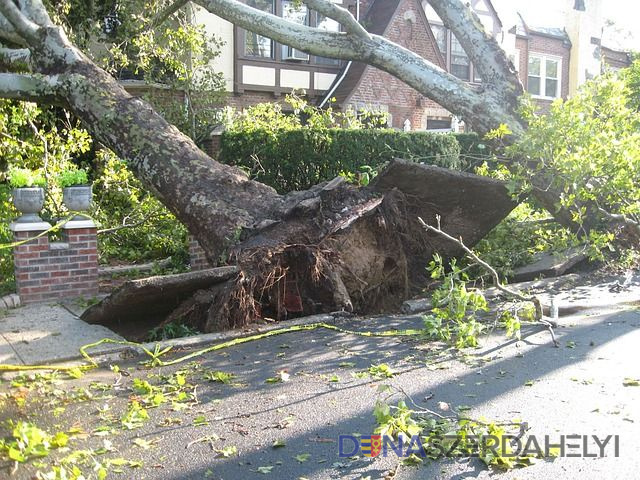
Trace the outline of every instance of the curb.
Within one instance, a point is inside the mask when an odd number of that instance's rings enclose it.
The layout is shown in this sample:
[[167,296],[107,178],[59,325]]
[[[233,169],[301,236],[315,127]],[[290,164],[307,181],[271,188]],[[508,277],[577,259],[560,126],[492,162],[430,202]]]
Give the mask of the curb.
[[[140,344],[144,348],[153,351],[158,344],[162,348],[173,347],[172,352],[185,348],[189,348],[226,341],[258,334],[293,326],[311,324],[320,322],[334,324],[342,318],[338,315],[320,314],[286,321],[281,321],[270,324],[250,325],[240,331],[217,332],[167,340]],[[94,361],[101,367],[117,361],[127,360],[143,356],[142,350],[133,346],[125,345],[98,351],[94,354],[88,353]],[[85,358],[79,354],[61,359],[57,359],[53,365],[70,362],[84,362]]]

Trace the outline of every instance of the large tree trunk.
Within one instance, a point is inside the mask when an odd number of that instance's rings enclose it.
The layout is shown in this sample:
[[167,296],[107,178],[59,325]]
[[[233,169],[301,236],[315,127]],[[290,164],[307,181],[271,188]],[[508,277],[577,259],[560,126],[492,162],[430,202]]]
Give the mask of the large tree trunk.
[[65,94],[69,108],[91,132],[94,137],[125,160],[135,174],[188,228],[196,237],[212,262],[217,262],[223,253],[238,240],[240,235],[264,221],[278,216],[284,201],[271,187],[251,180],[240,169],[218,163],[199,149],[191,139],[166,122],[148,103],[129,94],[109,75],[86,59],[66,73],[60,87]]

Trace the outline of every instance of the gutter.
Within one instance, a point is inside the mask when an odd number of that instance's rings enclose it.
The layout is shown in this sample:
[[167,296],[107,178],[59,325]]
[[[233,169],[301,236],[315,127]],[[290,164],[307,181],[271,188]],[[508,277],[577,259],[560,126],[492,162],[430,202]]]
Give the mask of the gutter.
[[[341,75],[333,84],[330,90],[325,96],[319,105],[319,108],[323,108],[328,101],[332,98],[333,94],[340,85],[346,76],[353,62],[350,60],[345,67]],[[359,21],[360,17],[360,0],[356,0],[356,21]]]

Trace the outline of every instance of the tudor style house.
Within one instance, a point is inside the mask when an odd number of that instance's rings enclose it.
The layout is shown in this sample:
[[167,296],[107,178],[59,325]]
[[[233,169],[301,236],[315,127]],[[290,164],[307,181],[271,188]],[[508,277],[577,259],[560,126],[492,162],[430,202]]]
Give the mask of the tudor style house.
[[[324,106],[331,98],[334,108],[383,111],[388,113],[390,127],[408,130],[457,130],[459,123],[448,111],[389,74],[359,62],[346,62],[307,54],[237,27],[201,9],[196,9],[195,21],[204,24],[208,31],[222,38],[225,43],[215,65],[225,76],[230,105],[240,108],[257,103],[277,101],[293,89],[303,89],[311,101]],[[494,36],[514,63],[524,87],[533,96],[541,111],[547,110],[554,99],[568,97],[585,81],[602,72],[603,68],[622,68],[630,63],[629,55],[602,45],[602,0],[591,0],[585,10],[584,3],[571,0],[558,0],[566,3],[564,28],[550,28],[530,25],[522,15],[512,25],[504,25],[490,0],[470,0],[470,5],[479,17],[487,32]],[[341,0],[332,0],[348,8],[370,32],[383,36],[413,51],[458,77],[473,84],[480,84],[482,80],[454,35],[448,30],[426,0]],[[340,24],[290,0],[246,0],[249,5],[298,23],[338,32]]]

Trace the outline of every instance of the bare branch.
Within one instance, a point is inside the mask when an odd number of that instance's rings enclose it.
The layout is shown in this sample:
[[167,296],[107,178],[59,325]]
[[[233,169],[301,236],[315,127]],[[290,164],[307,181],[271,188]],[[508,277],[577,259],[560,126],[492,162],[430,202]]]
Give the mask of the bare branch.
[[150,212],[139,220],[135,222],[131,223],[127,223],[127,221],[131,215],[127,215],[123,220],[122,224],[118,226],[100,230],[97,231],[98,234],[107,234],[116,232],[123,229],[134,228],[138,227],[146,223],[154,218],[159,215],[160,211],[159,209],[155,209]]
[[[460,0],[429,0],[429,3],[443,22],[453,33],[462,46],[485,83],[499,82],[502,88],[514,89],[517,96],[523,94],[523,88],[513,65],[508,59],[504,51],[490,33],[488,34],[475,12],[468,5],[463,5]],[[471,24],[474,28],[469,28]]]
[[60,79],[58,76],[48,76],[12,73],[0,73],[0,98],[12,99],[37,102],[46,102],[61,105],[65,104],[63,98],[59,95]]
[[496,270],[490,265],[483,260],[471,249],[465,245],[461,239],[457,239],[441,229],[440,222],[440,216],[436,215],[437,227],[432,226],[425,223],[422,218],[418,217],[418,220],[425,230],[435,233],[447,239],[461,247],[469,258],[490,273],[493,278],[496,288],[506,294],[521,301],[533,303],[535,310],[535,316],[536,320],[547,328],[551,335],[553,343],[557,347],[559,346],[553,330],[554,324],[543,317],[543,311],[540,299],[534,296],[526,295],[503,285]]
[[325,16],[334,20],[341,24],[345,28],[346,32],[362,38],[370,39],[370,34],[366,30],[353,16],[348,10],[333,3],[326,2],[325,0],[303,0],[309,7]]
[[270,38],[308,53],[342,59],[358,59],[362,52],[358,48],[358,44],[351,39],[346,33],[325,31],[292,22],[282,18],[249,6],[237,0],[195,0],[195,2],[210,12],[242,28]]
[[168,6],[163,10],[157,14],[150,24],[150,28],[154,28],[162,24],[170,17],[189,2],[189,0],[177,0]]
[[0,13],[0,40],[9,42],[13,44],[21,46],[26,44],[25,40],[18,35],[10,22]]
[[41,0],[17,0],[21,11],[25,14],[25,16],[35,23],[43,27],[53,26],[53,23],[44,5]]
[[[237,0],[193,0],[210,12],[242,28],[311,54],[332,58],[364,62],[399,78],[425,96],[435,101],[448,110],[463,117],[472,128],[480,133],[489,131],[501,124],[507,124],[517,137],[523,128],[516,108],[519,84],[509,87],[506,80],[484,83],[482,92],[472,89],[469,85],[413,52],[379,35],[371,34],[365,37],[343,32],[330,32],[294,23],[285,19],[251,7]],[[313,6],[329,3],[325,0],[311,0]],[[460,1],[456,0],[460,7],[464,8]],[[326,11],[327,7],[319,7]]]
[[0,12],[4,17],[13,27],[18,35],[30,44],[38,42],[38,36],[39,26],[25,16],[12,0],[0,0]]

